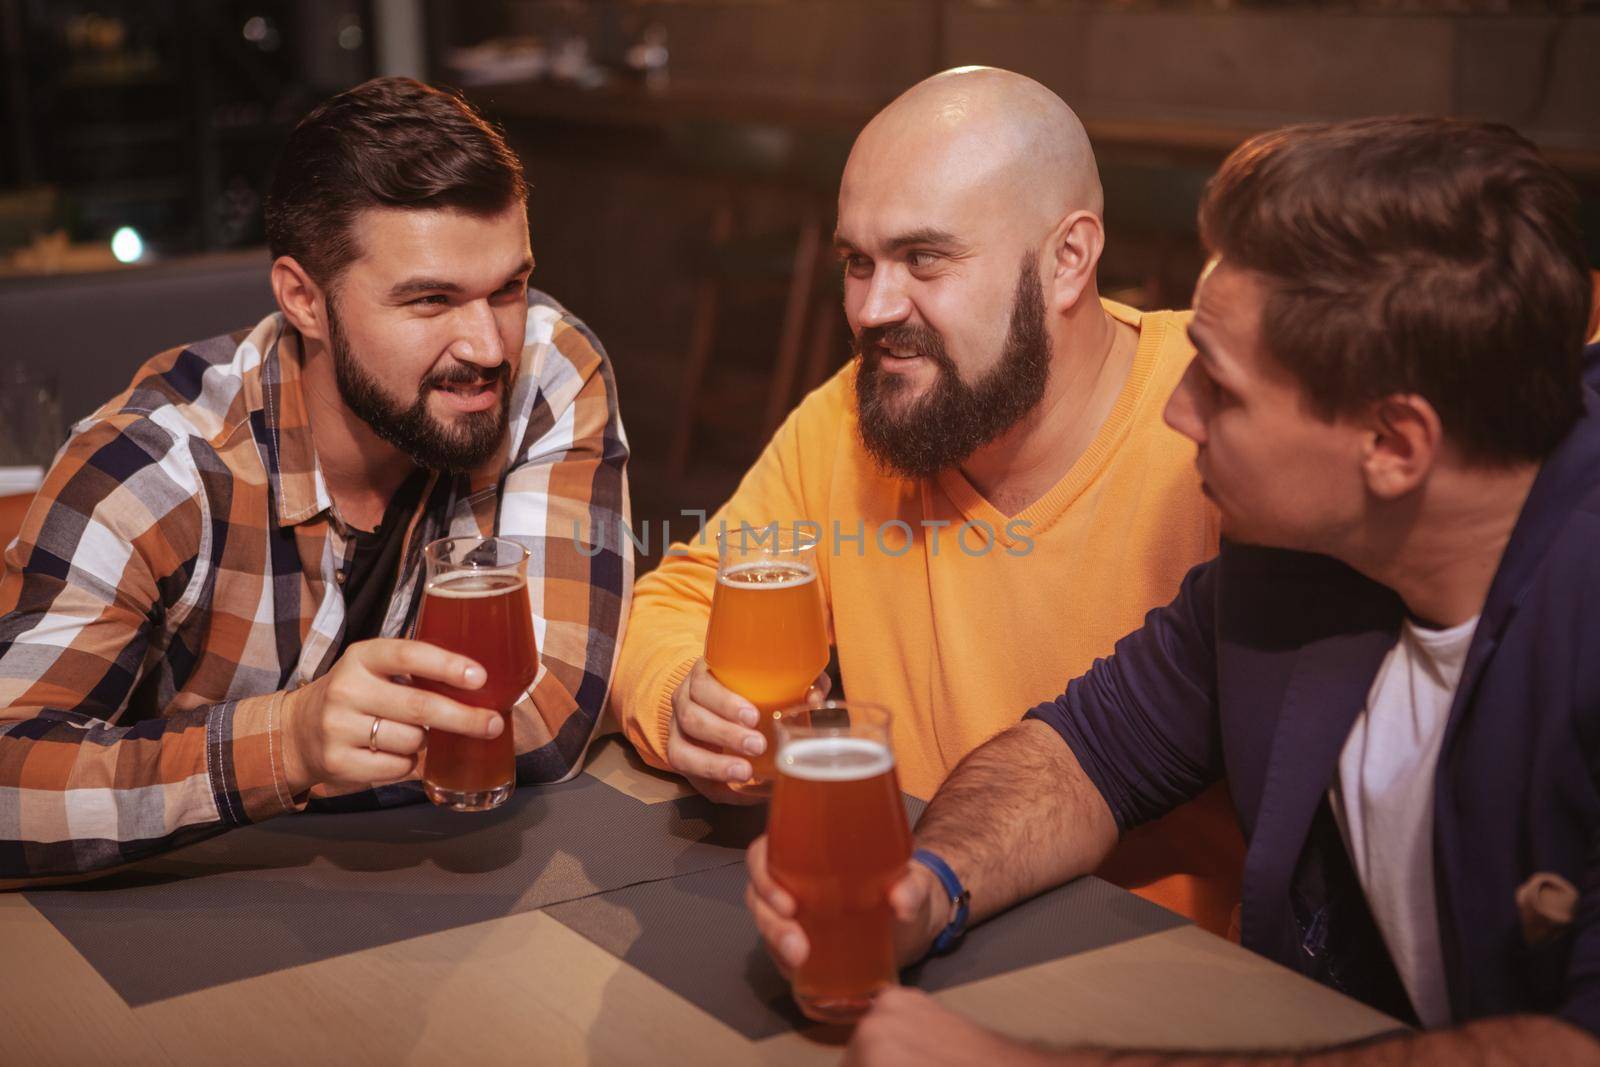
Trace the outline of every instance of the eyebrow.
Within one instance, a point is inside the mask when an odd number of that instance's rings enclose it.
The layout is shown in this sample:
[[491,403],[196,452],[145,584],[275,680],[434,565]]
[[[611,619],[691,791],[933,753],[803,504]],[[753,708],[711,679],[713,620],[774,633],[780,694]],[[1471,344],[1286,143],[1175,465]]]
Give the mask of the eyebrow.
[[923,227],[891,238],[888,243],[888,247],[892,252],[916,245],[926,245],[938,247],[952,247],[961,243],[954,234],[933,228]]
[[[955,234],[932,227],[923,227],[891,237],[886,243],[887,251],[895,252],[911,246],[923,245],[941,248],[961,247],[963,243]],[[851,250],[857,247],[849,239],[836,232],[833,239],[834,248],[841,251]]]
[[[439,293],[458,294],[464,291],[456,282],[424,277],[406,279],[394,285],[388,292],[387,297],[392,300],[398,300],[428,293]],[[530,258],[525,260],[509,273],[501,287],[514,281],[520,276],[530,272],[534,264]]]

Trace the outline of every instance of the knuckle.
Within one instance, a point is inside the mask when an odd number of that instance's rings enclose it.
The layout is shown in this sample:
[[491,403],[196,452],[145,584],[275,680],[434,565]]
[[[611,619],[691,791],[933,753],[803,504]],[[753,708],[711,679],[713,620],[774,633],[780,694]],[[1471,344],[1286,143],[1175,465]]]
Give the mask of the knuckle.
[[410,701],[417,725],[429,727],[446,727],[447,723],[440,721],[447,716],[441,715],[440,705],[443,698],[424,690],[414,690],[414,695]]
[[359,687],[350,674],[344,673],[335,676],[331,674],[327,692],[328,702],[336,707],[350,707],[354,705],[357,698]]
[[407,717],[407,721],[418,724],[424,724],[428,722],[430,717],[430,705],[435,696],[424,690],[413,688],[408,688],[408,693],[404,700],[400,702],[399,710]]
[[388,668],[392,669],[400,659],[405,645],[409,643],[403,640],[388,638],[374,638],[359,643],[350,647],[361,649],[356,661],[371,670],[378,671]]
[[437,715],[437,705],[448,703],[448,698],[413,686],[411,690],[410,709],[420,725],[425,725]]
[[479,732],[485,713],[478,709],[470,709],[443,696],[433,695],[429,703],[430,724],[436,724],[445,731],[465,734]]
[[682,732],[686,737],[702,741],[717,741],[718,720],[698,704],[691,703],[685,709],[680,721]]
[[668,761],[674,770],[687,775],[699,777],[708,776],[711,770],[706,761],[706,753],[687,742],[681,742],[675,746],[669,745]]
[[392,755],[403,756],[416,752],[421,747],[425,736],[420,728],[403,722],[393,722],[386,732],[385,747]]
[[708,672],[696,679],[691,694],[696,702],[709,709],[720,710],[722,705],[733,702],[733,694]]
[[393,649],[392,661],[407,674],[420,673],[426,670],[430,659],[428,654],[430,647],[422,642],[408,640],[406,641],[397,641]]
[[394,639],[389,647],[385,662],[387,673],[411,676],[432,677],[437,673],[437,661],[444,653],[433,646],[414,639]]

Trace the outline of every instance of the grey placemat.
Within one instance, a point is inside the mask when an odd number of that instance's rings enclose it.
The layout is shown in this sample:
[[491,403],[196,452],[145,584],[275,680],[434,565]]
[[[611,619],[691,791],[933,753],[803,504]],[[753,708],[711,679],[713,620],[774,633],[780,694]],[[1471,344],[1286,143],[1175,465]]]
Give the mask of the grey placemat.
[[625,886],[742,861],[743,850],[762,827],[763,809],[721,807],[697,797],[647,805],[585,775],[558,786],[522,789],[500,810],[484,814],[449,813],[424,804],[371,812],[285,817],[201,842],[127,872],[75,886],[27,891],[28,898],[131,1006],[232,981]]
[[[794,1006],[786,983],[764,952],[742,900],[746,874],[741,866],[726,866],[553,905],[547,913],[754,1041],[809,1024]],[[1084,878],[1027,902],[969,932],[959,950],[908,971],[903,980],[929,990],[946,988],[1186,924],[1184,918],[1096,878]]]

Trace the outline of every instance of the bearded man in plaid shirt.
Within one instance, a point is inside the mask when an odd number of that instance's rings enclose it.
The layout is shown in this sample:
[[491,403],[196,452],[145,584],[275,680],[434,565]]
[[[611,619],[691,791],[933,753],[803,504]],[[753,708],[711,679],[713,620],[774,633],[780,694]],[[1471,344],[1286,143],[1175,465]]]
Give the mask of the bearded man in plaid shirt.
[[171,350],[143,365],[126,391],[77,426],[49,473],[0,574],[0,879],[72,874],[121,865],[236,826],[307,808],[378,807],[421,799],[417,759],[429,728],[493,737],[501,717],[398,682],[408,675],[476,689],[484,672],[469,659],[408,638],[420,599],[421,547],[442,535],[502,535],[529,547],[529,597],[541,662],[536,680],[512,712],[519,782],[556,782],[576,773],[606,699],[632,579],[625,467],[628,453],[609,362],[593,333],[552,299],[527,287],[532,267],[521,165],[499,134],[459,99],[406,79],[376,79],[323,103],[291,133],[268,199],[266,219],[278,311],[248,330]]

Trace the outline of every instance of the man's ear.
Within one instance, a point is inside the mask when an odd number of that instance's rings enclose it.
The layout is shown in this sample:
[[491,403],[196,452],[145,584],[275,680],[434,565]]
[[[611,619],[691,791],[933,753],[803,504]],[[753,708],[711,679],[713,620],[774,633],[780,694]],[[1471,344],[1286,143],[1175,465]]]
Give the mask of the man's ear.
[[1392,500],[1411,492],[1424,482],[1435,466],[1444,443],[1442,424],[1434,407],[1423,397],[1413,394],[1395,394],[1372,402],[1364,417],[1367,433],[1362,461],[1362,467],[1368,490],[1381,499]]
[[304,337],[315,340],[325,345],[329,343],[326,314],[326,294],[299,262],[291,256],[285,255],[277,257],[272,265],[270,278],[276,301],[286,320]]
[[1093,280],[1104,245],[1104,232],[1102,219],[1092,211],[1080,210],[1065,216],[1051,233],[1048,246],[1050,287],[1046,298],[1053,310],[1062,311],[1075,306]]

